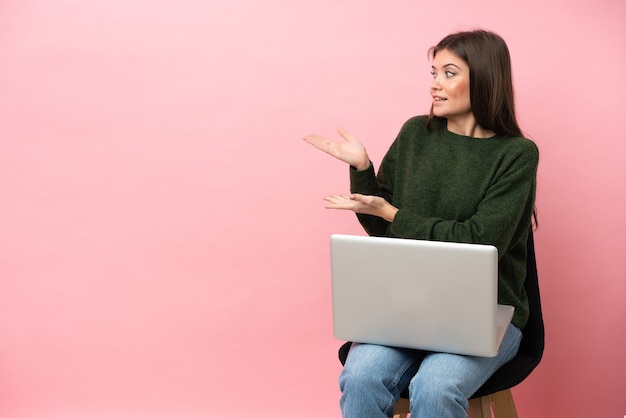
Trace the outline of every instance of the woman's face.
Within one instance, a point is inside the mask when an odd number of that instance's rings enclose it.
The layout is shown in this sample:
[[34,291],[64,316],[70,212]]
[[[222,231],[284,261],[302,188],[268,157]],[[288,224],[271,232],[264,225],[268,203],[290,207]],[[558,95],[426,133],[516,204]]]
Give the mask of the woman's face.
[[468,64],[461,58],[449,49],[444,49],[437,52],[432,63],[432,70],[433,80],[430,87],[430,91],[433,99],[433,115],[440,117],[447,118],[448,122],[452,122],[456,124],[464,124],[467,122],[475,122],[471,107],[470,92],[470,72]]

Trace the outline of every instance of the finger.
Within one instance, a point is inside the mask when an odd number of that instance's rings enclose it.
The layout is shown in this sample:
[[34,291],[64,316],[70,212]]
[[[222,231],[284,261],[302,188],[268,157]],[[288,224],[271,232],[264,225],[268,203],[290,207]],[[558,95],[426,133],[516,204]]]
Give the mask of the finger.
[[349,197],[345,195],[329,195],[324,197],[324,200],[335,203],[339,202],[346,203],[350,202],[351,204],[351,201]]
[[310,134],[303,137],[304,141],[318,147],[331,141],[326,138],[315,134]]
[[341,127],[339,127],[338,126],[337,131],[340,135],[343,138],[349,142],[355,140],[356,138],[345,129]]
[[354,204],[353,202],[339,201],[329,201],[329,205],[328,203],[324,208],[331,209],[350,210],[354,210]]
[[363,203],[365,200],[366,196],[361,194],[355,193],[350,195],[349,194],[349,199],[355,201]]
[[325,152],[336,157],[335,142],[321,136],[312,134],[304,137],[304,141]]
[[343,205],[330,204],[330,205],[325,206],[325,209],[344,210],[354,211],[355,210],[351,207],[350,207]]
[[329,203],[325,208],[334,209],[346,209],[351,210],[354,206],[355,203],[349,199],[349,197],[345,195],[329,195],[324,197],[324,200]]
[[384,199],[381,198],[377,196],[357,194],[352,194],[351,196],[350,194],[350,199],[357,204],[365,205],[370,206],[376,206],[380,204],[380,202],[384,202]]

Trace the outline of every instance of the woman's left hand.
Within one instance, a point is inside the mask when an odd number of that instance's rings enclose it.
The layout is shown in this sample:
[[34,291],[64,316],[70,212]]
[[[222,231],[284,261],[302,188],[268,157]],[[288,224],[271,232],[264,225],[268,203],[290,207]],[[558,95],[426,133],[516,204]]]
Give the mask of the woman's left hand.
[[398,209],[381,197],[368,195],[354,194],[349,195],[329,195],[323,199],[330,203],[325,207],[329,209],[351,210],[356,213],[377,216],[389,221],[387,222],[392,222]]

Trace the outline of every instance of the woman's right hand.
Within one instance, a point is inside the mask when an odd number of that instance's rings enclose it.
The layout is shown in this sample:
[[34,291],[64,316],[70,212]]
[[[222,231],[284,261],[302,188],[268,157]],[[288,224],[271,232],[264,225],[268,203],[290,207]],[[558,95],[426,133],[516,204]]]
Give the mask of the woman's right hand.
[[314,134],[307,135],[303,139],[310,144],[336,158],[354,167],[358,170],[364,170],[370,167],[370,160],[365,148],[355,137],[343,128],[336,129],[340,135],[345,141],[341,142],[328,139],[324,137]]

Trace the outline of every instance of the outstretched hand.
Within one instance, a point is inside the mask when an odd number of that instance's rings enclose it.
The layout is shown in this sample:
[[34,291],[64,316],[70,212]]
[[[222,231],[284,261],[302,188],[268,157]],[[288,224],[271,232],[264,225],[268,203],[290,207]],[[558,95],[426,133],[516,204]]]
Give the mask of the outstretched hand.
[[330,203],[325,207],[329,209],[351,210],[356,213],[377,216],[382,218],[390,222],[393,221],[398,209],[381,197],[368,195],[354,194],[349,195],[329,195],[323,199]]
[[336,158],[354,167],[358,170],[364,170],[370,167],[370,161],[365,148],[358,139],[343,128],[338,128],[337,131],[344,140],[343,142],[333,140],[314,134],[307,135],[303,139],[310,144]]

